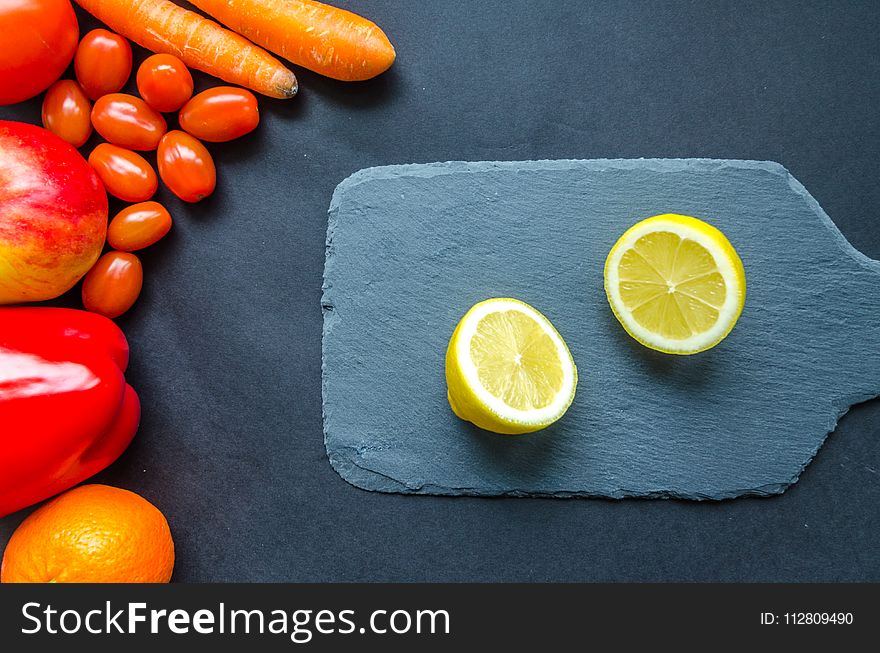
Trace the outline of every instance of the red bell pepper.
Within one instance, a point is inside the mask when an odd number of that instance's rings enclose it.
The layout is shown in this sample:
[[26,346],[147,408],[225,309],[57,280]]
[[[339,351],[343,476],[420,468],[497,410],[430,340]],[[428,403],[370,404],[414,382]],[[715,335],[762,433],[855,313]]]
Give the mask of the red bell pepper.
[[124,335],[112,321],[99,315],[74,309],[19,307],[0,309],[0,517],[59,493],[105,468],[125,450],[137,430],[140,416],[140,404],[137,394],[126,382],[123,374],[128,362],[128,346]]

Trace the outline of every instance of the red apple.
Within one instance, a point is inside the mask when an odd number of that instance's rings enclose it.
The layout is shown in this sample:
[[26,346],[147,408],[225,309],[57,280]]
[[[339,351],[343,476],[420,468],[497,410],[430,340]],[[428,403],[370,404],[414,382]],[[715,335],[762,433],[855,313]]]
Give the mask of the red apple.
[[99,257],[105,240],[108,212],[107,195],[97,175],[76,149],[45,129],[24,123],[0,121],[0,304],[37,301],[54,298],[68,290],[88,271]]

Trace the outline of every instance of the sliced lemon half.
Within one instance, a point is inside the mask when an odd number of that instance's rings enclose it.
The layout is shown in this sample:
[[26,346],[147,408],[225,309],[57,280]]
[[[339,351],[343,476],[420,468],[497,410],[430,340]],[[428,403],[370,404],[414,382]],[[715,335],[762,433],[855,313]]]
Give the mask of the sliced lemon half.
[[639,342],[652,349],[666,353],[686,355],[700,352],[715,346],[729,334],[742,312],[746,294],[746,280],[743,265],[735,250],[723,233],[711,225],[693,217],[664,213],[639,222],[624,233],[612,248],[606,260],[604,275],[605,290],[613,312],[626,331]]
[[450,340],[446,355],[446,377],[449,403],[454,413],[459,417],[489,431],[506,434],[521,434],[543,429],[558,420],[572,403],[577,383],[577,370],[566,344],[547,318],[533,307],[516,299],[494,298],[475,304],[460,320]]

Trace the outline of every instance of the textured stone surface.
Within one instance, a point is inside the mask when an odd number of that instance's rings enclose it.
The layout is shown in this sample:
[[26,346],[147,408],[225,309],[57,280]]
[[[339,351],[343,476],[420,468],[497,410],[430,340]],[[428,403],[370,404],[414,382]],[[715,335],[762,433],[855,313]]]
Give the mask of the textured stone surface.
[[[805,188],[777,163],[694,159],[491,162],[394,166],[361,170],[338,186],[330,208],[324,285],[323,398],[325,443],[332,466],[350,483],[369,490],[427,494],[472,495],[724,498],[781,493],[795,481],[849,406],[880,394],[880,264],[853,250]],[[701,217],[723,230],[742,256],[749,284],[744,313],[731,335],[715,349],[693,357],[672,357],[649,351],[628,337],[611,314],[602,289],[602,268],[607,251],[626,228],[643,218],[668,211]],[[557,425],[536,434],[511,438],[484,432],[454,417],[445,400],[444,361],[445,346],[457,320],[473,303],[492,296],[520,297],[546,314],[565,338],[579,367],[580,381],[573,407]]]

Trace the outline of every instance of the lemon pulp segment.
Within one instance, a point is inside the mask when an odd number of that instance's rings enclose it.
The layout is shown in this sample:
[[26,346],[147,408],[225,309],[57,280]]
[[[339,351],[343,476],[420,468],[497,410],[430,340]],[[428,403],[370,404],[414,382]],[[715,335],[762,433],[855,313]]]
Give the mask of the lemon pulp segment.
[[562,363],[555,345],[541,327],[525,314],[517,311],[505,311],[486,315],[477,326],[476,332],[470,343],[470,356],[477,370],[480,382],[488,392],[509,406],[524,411],[545,407],[550,404],[561,389],[563,384]]

